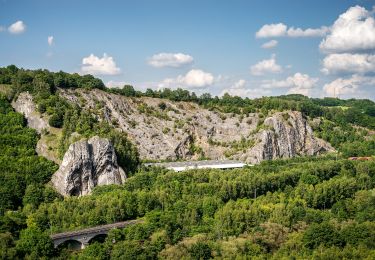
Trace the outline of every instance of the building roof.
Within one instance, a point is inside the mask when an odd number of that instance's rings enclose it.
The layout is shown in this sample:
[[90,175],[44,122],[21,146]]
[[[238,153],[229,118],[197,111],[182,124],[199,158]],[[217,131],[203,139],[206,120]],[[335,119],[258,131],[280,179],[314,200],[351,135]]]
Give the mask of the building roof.
[[191,161],[177,162],[155,163],[146,163],[145,166],[151,166],[164,167],[168,169],[172,169],[176,171],[181,171],[189,169],[200,169],[209,168],[222,169],[237,168],[241,168],[248,165],[244,163],[239,161],[231,160],[203,160],[201,161]]

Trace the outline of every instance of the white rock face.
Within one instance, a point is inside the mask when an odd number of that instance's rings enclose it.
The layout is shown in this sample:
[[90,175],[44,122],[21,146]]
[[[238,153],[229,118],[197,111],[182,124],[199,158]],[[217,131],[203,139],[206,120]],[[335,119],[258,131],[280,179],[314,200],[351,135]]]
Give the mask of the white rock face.
[[[204,109],[197,104],[185,102],[174,102],[170,100],[144,97],[138,98],[131,98],[108,93],[100,90],[85,91],[80,89],[60,89],[59,94],[71,102],[80,105],[83,110],[90,111],[101,121],[106,121],[120,131],[126,133],[131,141],[137,146],[141,159],[164,160],[197,160],[200,155],[192,148],[199,148],[206,158],[215,159],[234,159],[252,164],[271,159],[284,158],[290,158],[295,156],[314,155],[329,151],[334,151],[330,144],[314,136],[312,130],[307,121],[300,112],[294,111],[276,112],[266,118],[263,124],[260,113],[249,113],[243,116],[220,112],[219,109]],[[168,107],[163,110],[158,106],[162,102]]]
[[312,130],[307,121],[300,112],[292,111],[286,112],[279,112],[265,119],[264,124],[266,129],[260,131],[257,135],[259,142],[252,148],[245,153],[236,158],[252,163],[258,163],[264,160],[269,160],[279,158],[291,158],[296,156],[311,155],[317,155],[326,152],[335,150],[329,143],[315,137]]
[[113,145],[109,140],[95,136],[87,140],[82,140],[71,144],[68,150],[65,154],[59,169],[52,177],[52,183],[59,193],[65,196],[81,196],[90,194],[94,187],[99,185],[120,184],[124,183],[126,178],[125,172],[123,170],[117,163],[117,159]]
[[28,92],[23,92],[21,93],[20,93],[16,101],[12,102],[12,105],[15,110],[20,113],[24,114],[25,118],[27,119],[27,123],[29,127],[34,129],[39,133],[41,133],[43,129],[47,129],[49,128],[48,121],[40,115],[40,113],[36,111],[36,107],[33,101],[33,99],[30,93]]

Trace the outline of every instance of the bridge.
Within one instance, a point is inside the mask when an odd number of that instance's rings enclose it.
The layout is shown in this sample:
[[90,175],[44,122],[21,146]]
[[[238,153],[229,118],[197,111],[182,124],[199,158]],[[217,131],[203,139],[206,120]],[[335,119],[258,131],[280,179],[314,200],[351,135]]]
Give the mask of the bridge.
[[78,243],[81,249],[85,248],[93,239],[102,236],[106,236],[111,229],[118,228],[125,228],[125,227],[144,222],[141,220],[131,220],[129,221],[119,222],[111,224],[103,225],[89,228],[75,231],[67,232],[60,233],[49,236],[53,241],[55,248],[64,243],[69,242],[73,242]]

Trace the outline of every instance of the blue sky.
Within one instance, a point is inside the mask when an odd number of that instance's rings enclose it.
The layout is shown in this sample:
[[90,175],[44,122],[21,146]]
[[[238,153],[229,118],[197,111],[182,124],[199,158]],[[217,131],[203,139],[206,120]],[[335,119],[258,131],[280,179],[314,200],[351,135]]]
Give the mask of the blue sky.
[[142,90],[147,88],[182,87],[198,93],[209,92],[215,95],[221,95],[226,92],[235,95],[254,97],[292,93],[298,93],[318,97],[329,96],[369,98],[375,99],[375,38],[374,1],[353,1],[341,0],[319,1],[241,1],[237,0],[227,1],[156,1],[59,1],[35,0],[23,1],[0,0],[0,67],[12,64],[29,69],[46,68],[51,70],[94,74],[102,79],[109,87],[129,83]]

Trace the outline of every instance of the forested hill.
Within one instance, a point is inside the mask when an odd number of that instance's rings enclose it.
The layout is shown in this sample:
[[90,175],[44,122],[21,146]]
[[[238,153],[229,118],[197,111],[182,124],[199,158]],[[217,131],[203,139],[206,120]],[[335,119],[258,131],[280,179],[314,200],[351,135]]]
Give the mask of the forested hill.
[[[9,66],[0,70],[0,258],[5,259],[227,259],[375,259],[375,161],[369,157],[366,161],[347,160],[349,156],[371,156],[375,154],[374,133],[375,129],[374,102],[366,100],[313,99],[298,95],[245,99],[227,96],[217,98],[206,94],[199,97],[182,89],[138,92],[128,85],[120,89],[106,89],[102,81],[93,77],[42,70],[31,71]],[[143,144],[134,142],[133,131],[141,126],[158,122],[168,122],[173,125],[159,130],[166,136],[177,135],[196,120],[186,113],[190,109],[203,113],[207,122],[218,120],[219,124],[226,124],[234,129],[254,129],[253,135],[274,133],[273,138],[279,138],[271,122],[281,122],[284,127],[296,135],[296,124],[302,129],[312,127],[313,132],[306,131],[311,141],[320,147],[329,142],[338,153],[324,153],[319,156],[299,156],[288,159],[263,161],[253,167],[225,171],[217,170],[192,170],[178,173],[158,168],[142,168],[139,147]],[[125,169],[129,177],[125,184],[96,187],[91,196],[62,198],[50,185],[51,176],[59,168],[55,163],[37,155],[36,151],[61,158],[70,143],[96,135],[110,139],[114,146],[120,166]],[[112,230],[103,241],[95,240],[83,251],[71,251],[68,243],[54,250],[49,234],[133,219],[143,218],[143,222],[123,230]],[[36,130],[28,128],[26,118],[12,108],[22,96],[35,104],[35,110],[27,114],[40,117],[48,127]],[[256,145],[247,135],[237,141],[226,143],[211,138],[209,145],[227,151],[226,156],[235,156]],[[194,134],[185,152],[197,158],[207,157],[205,147],[199,145],[198,134]],[[129,111],[130,115],[142,115],[146,122],[140,122],[119,113],[117,122],[114,116],[117,110]],[[113,110],[108,104],[122,104]],[[184,122],[176,121],[177,117],[184,118]],[[127,131],[122,131],[121,126],[128,126]]]

